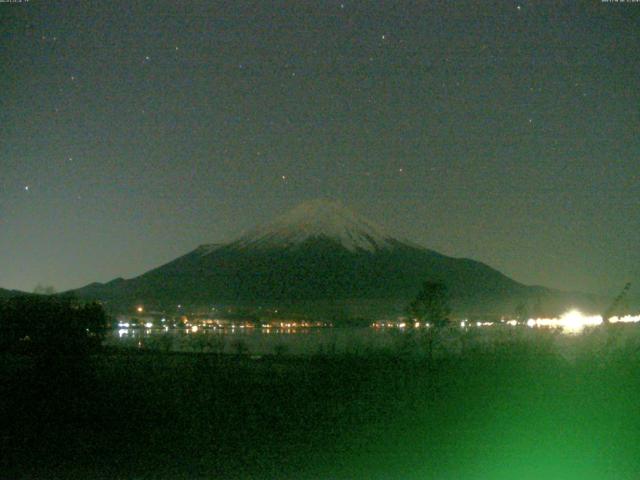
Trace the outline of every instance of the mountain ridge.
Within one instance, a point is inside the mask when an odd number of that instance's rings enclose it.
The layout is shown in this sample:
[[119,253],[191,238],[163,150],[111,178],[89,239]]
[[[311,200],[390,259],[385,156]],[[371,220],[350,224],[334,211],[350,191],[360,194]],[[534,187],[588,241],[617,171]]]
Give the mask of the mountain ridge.
[[0,288],[0,299],[7,299],[16,296],[28,295],[32,295],[30,293],[18,290],[12,289],[8,289]]
[[424,280],[440,281],[448,286],[455,311],[464,314],[512,312],[518,303],[541,304],[542,300],[558,295],[546,287],[524,285],[481,262],[470,259],[449,257],[424,247],[397,239],[385,230],[334,201],[318,200],[303,204],[278,217],[272,222],[249,231],[230,243],[202,245],[184,255],[129,280],[116,279],[106,284],[92,285],[74,291],[80,296],[103,300],[122,307],[130,307],[135,303],[153,304],[165,308],[179,304],[200,305],[305,305],[310,311],[317,305],[362,304],[366,308],[368,304],[384,305],[374,313],[396,312],[413,298]]

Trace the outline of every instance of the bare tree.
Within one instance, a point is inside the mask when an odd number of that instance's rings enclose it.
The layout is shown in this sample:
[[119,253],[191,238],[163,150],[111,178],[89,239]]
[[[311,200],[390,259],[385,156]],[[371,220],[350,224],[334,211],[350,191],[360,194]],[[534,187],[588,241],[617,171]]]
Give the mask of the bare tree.
[[451,322],[449,318],[450,312],[449,300],[446,285],[428,280],[424,282],[420,291],[416,297],[409,306],[408,312],[411,317],[407,324],[410,325],[414,321],[429,325],[422,336],[430,363],[433,359],[433,352],[436,338],[440,330]]
[[449,316],[451,312],[449,304],[449,298],[446,286],[441,283],[430,281],[425,281],[419,293],[409,306],[409,313],[414,320],[421,322],[425,322],[436,328],[441,328],[447,326],[450,321]]

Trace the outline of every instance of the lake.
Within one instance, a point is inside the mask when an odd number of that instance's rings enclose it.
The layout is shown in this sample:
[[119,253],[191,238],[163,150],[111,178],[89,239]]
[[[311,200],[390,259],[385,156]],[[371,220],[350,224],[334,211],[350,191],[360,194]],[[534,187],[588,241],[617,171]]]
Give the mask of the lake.
[[122,328],[112,331],[104,342],[107,346],[180,352],[239,353],[251,355],[286,354],[296,355],[333,354],[363,354],[377,352],[385,352],[424,355],[428,352],[429,335],[433,335],[432,349],[434,353],[458,354],[468,349],[492,352],[514,343],[525,342],[540,344],[540,340],[568,359],[574,358],[587,342],[590,348],[608,347],[628,347],[630,343],[640,345],[640,336],[635,324],[621,324],[605,328],[601,326],[587,327],[578,333],[555,328],[497,325],[483,327],[449,328],[436,333],[424,328],[407,330],[396,328],[347,327],[305,328],[225,328],[200,328],[193,330],[182,328]]

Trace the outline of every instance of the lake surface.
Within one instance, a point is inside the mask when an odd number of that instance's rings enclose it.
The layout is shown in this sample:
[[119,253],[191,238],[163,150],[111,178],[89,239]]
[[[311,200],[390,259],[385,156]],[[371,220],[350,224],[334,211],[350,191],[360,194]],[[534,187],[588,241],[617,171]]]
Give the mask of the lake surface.
[[392,330],[378,331],[372,328],[325,328],[273,329],[247,328],[225,329],[209,329],[193,332],[187,329],[173,329],[165,330],[161,328],[119,329],[113,332],[106,341],[107,345],[137,348],[162,349],[172,351],[204,351],[220,353],[246,353],[258,355],[281,353],[300,355],[308,354],[357,353],[394,347],[401,332]]
[[640,349],[640,330],[633,324],[616,326],[613,330],[600,327],[587,328],[578,334],[564,334],[558,329],[500,325],[480,327],[446,329],[435,334],[430,347],[428,329],[405,330],[396,328],[348,327],[279,329],[246,328],[206,329],[201,328],[196,331],[180,328],[122,328],[113,331],[105,341],[105,345],[129,348],[182,352],[238,353],[253,355],[284,354],[301,355],[328,354],[363,354],[377,352],[403,353],[425,355],[429,348],[435,353],[457,354],[469,349],[491,352],[517,342],[544,343],[569,359],[575,358],[586,343],[591,348],[608,347],[627,347],[631,344],[637,344]]

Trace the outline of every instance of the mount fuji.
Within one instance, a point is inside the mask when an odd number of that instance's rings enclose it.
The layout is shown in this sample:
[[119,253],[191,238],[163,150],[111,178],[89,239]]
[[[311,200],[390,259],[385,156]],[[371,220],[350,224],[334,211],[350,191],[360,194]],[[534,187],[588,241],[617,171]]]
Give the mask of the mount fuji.
[[115,307],[128,308],[139,302],[165,308],[179,304],[202,306],[217,304],[252,307],[259,306],[277,306],[299,311],[325,313],[337,309],[350,315],[371,315],[401,311],[416,294],[424,280],[429,279],[445,283],[451,295],[454,309],[461,313],[513,312],[515,303],[548,296],[552,291],[543,287],[524,286],[485,264],[469,259],[449,257],[415,244],[396,238],[377,225],[334,201],[316,200],[302,204],[268,224],[248,232],[230,243],[203,245],[181,257],[132,279],[117,279],[104,284],[95,283],[74,291],[81,297],[103,300]]

